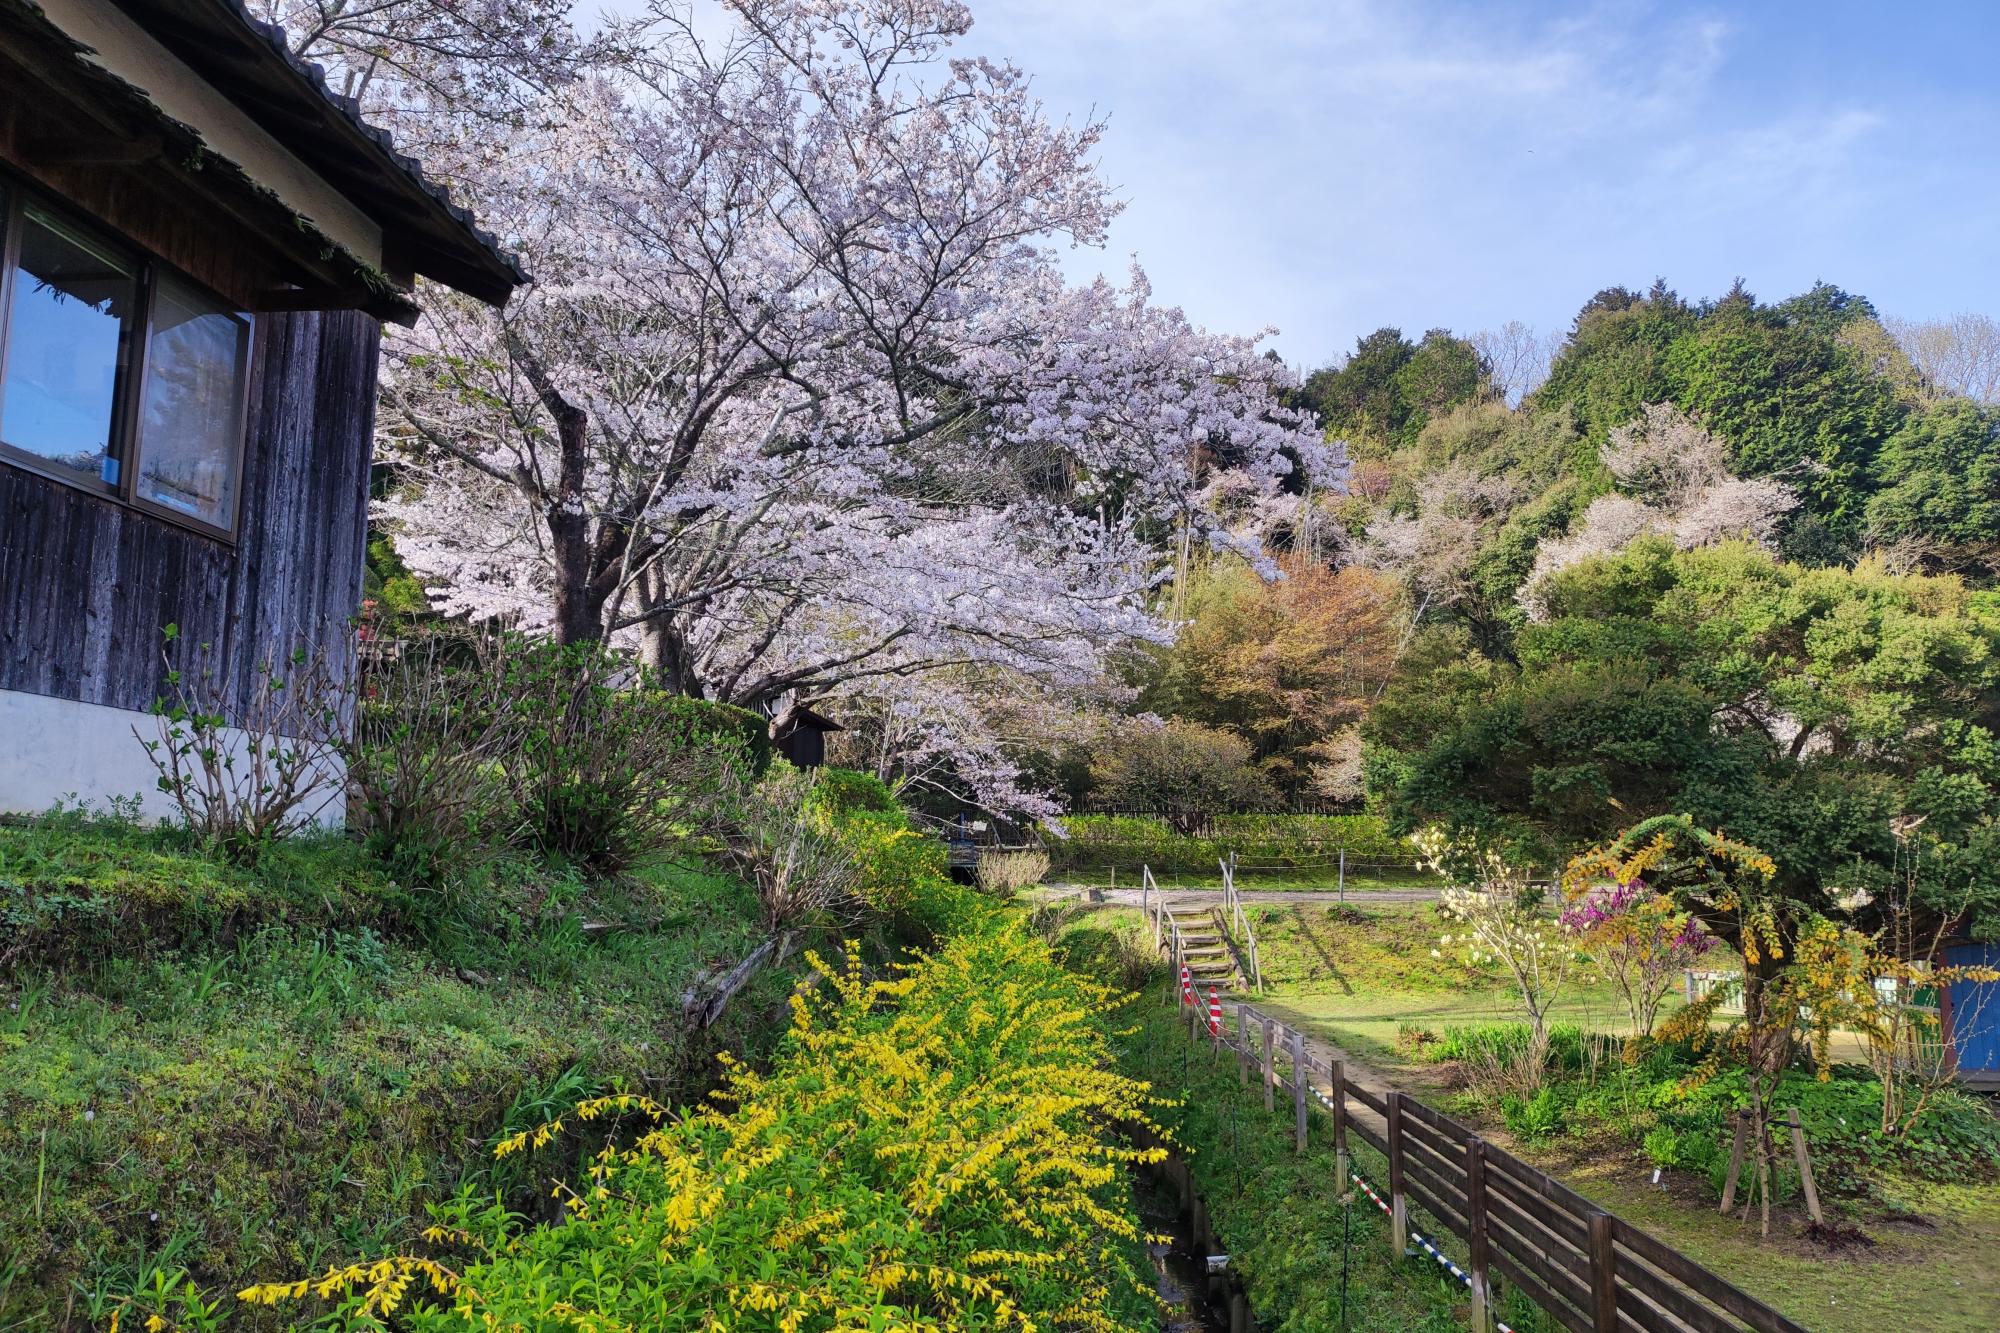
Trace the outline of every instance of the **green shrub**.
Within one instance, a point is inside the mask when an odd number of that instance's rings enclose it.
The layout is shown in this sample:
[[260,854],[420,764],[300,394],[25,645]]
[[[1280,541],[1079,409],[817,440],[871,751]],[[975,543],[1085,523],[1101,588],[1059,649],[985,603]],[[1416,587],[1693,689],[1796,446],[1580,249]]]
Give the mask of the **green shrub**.
[[821,767],[816,772],[815,800],[830,812],[839,815],[855,812],[901,812],[902,808],[886,784],[872,774],[837,767]]
[[450,888],[474,866],[499,855],[513,838],[504,766],[521,744],[518,702],[508,683],[502,644],[461,636],[427,635],[402,644],[400,651],[364,664],[354,736],[346,748],[351,823],[369,851],[397,880],[438,890]]
[[835,835],[858,865],[856,894],[867,907],[880,914],[892,916],[912,910],[916,901],[914,895],[923,887],[947,881],[946,847],[939,841],[916,832],[900,810],[859,809],[832,818]]
[[1502,1098],[1500,1105],[1503,1120],[1510,1131],[1527,1140],[1545,1139],[1561,1132],[1567,1127],[1568,1099],[1560,1085],[1549,1085],[1526,1097],[1516,1094],[1508,1094]]
[[649,691],[646,695],[665,725],[692,738],[702,738],[731,747],[740,753],[745,773],[750,780],[762,779],[771,767],[774,754],[768,719],[755,711],[728,704],[659,691]]
[[1167,818],[1184,832],[1214,811],[1266,809],[1276,804],[1276,792],[1267,774],[1252,763],[1252,746],[1234,733],[1175,717],[1164,724],[1147,725],[1134,721],[1119,726],[1095,746],[1089,763],[1093,788],[1110,803],[1167,811]]
[[1250,866],[1326,869],[1345,847],[1351,872],[1370,864],[1412,865],[1413,853],[1406,841],[1388,833],[1378,818],[1366,815],[1336,816],[1274,814],[1215,817],[1211,836],[1191,836],[1176,831],[1165,817],[1082,814],[1064,817],[1061,824],[1066,837],[1050,839],[1050,851],[1059,868],[1067,870],[1148,864],[1158,871],[1216,872],[1218,860],[1233,855]]
[[642,853],[661,850],[707,824],[729,800],[747,760],[741,746],[717,744],[715,731],[704,731],[673,696],[613,687],[627,668],[601,644],[521,644],[508,663],[506,685],[521,712],[520,743],[506,764],[528,844],[542,852],[564,856],[601,871],[618,871]]

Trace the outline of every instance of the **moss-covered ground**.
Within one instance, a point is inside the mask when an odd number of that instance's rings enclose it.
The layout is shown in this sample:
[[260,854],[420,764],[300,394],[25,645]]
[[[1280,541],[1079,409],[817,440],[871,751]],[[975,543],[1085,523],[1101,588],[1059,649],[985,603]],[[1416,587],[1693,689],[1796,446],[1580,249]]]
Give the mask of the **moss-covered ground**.
[[282,844],[251,871],[211,861],[166,832],[68,817],[0,830],[0,1330],[104,1328],[115,1310],[149,1310],[167,1302],[134,1296],[192,1282],[201,1299],[409,1243],[429,1203],[466,1184],[533,1205],[549,1163],[495,1169],[488,1148],[497,1135],[541,1121],[587,1094],[619,1085],[677,1102],[708,1087],[719,1046],[754,1056],[783,1028],[786,977],[769,973],[707,1033],[680,1026],[681,993],[701,968],[736,960],[759,939],[755,896],[738,881],[663,859],[606,884],[543,863],[499,862],[446,898],[386,882],[346,840]]

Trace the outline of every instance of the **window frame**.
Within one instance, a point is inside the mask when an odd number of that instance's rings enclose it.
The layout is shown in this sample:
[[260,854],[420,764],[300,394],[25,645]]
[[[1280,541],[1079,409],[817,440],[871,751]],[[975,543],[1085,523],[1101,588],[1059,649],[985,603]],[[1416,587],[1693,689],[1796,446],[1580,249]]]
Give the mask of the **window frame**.
[[[244,501],[251,392],[259,327],[257,317],[179,268],[166,263],[126,235],[51,192],[29,184],[13,173],[0,169],[0,390],[3,394],[10,343],[9,330],[26,206],[30,201],[62,221],[99,236],[130,257],[136,274],[137,299],[126,362],[117,391],[106,456],[116,461],[118,482],[89,481],[83,473],[50,464],[48,459],[0,440],[0,462],[148,517],[234,547],[239,539]],[[157,291],[164,273],[244,326],[235,408],[235,428],[229,443],[232,484],[226,527],[145,498],[137,492],[142,452],[141,419],[148,376]]]

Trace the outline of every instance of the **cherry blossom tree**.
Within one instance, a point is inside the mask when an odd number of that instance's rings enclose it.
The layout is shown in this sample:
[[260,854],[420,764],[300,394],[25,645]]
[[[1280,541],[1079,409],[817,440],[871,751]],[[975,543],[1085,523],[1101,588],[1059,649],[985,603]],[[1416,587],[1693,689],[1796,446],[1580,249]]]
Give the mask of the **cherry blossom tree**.
[[1738,478],[1729,473],[1724,443],[1670,403],[1645,406],[1639,419],[1611,431],[1600,457],[1620,490],[1594,499],[1568,534],[1541,542],[1534,567],[1517,596],[1522,607],[1536,620],[1546,614],[1545,581],[1557,571],[1590,558],[1616,554],[1644,534],[1668,536],[1682,550],[1737,538],[1772,548],[1784,520],[1800,503],[1793,487],[1778,478]]
[[1088,741],[1099,733],[1116,692],[1106,686],[1081,696],[1021,674],[989,668],[936,669],[912,676],[869,678],[843,687],[827,705],[846,730],[836,737],[838,762],[876,774],[899,798],[913,802],[935,794],[950,797],[1003,817],[1045,819],[1061,813],[1062,803],[1040,785],[1021,760],[1025,753]]
[[369,119],[394,129],[404,150],[416,152],[432,169],[440,152],[471,143],[467,122],[521,122],[534,113],[545,94],[615,57],[622,47],[622,30],[615,25],[587,40],[575,32],[566,0],[252,0],[251,13],[282,29],[291,52],[322,67],[335,91],[359,104]]
[[481,170],[482,213],[537,279],[500,312],[433,290],[419,329],[390,343],[381,434],[402,485],[380,513],[443,610],[546,628],[567,642],[625,634],[677,689],[767,708],[807,702],[855,682],[972,666],[1024,672],[1042,681],[1095,679],[1110,644],[1167,633],[1146,605],[1157,574],[1152,537],[1176,523],[1218,543],[1229,536],[1198,497],[1221,462],[1268,491],[1296,460],[1331,479],[1337,461],[1306,420],[1278,405],[1289,373],[1251,338],[1210,335],[1153,299],[1143,276],[1070,288],[1055,269],[1053,244],[1100,242],[1115,206],[1091,164],[1100,126],[1049,123],[1012,66],[947,54],[971,22],[964,6],[936,0],[734,0],[735,26],[718,38],[664,7],[620,59],[546,93]]

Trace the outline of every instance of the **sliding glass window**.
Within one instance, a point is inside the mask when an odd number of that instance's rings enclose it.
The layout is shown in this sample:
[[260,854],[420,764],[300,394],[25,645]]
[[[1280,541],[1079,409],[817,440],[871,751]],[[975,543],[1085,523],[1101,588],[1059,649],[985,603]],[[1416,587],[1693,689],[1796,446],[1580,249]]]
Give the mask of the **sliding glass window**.
[[250,320],[171,271],[49,203],[0,182],[0,387],[0,458],[217,534],[232,535],[236,522],[251,336]]

